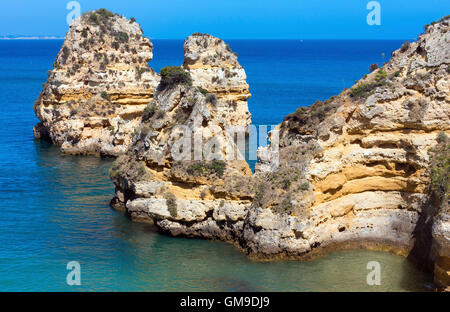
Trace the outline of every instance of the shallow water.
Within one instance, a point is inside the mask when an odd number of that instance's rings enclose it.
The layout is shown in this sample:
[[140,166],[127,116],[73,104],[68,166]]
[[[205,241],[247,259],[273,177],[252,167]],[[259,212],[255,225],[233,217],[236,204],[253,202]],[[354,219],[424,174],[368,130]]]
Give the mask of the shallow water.
[[[49,69],[60,46],[61,41],[0,41],[0,93],[2,97],[0,108],[0,213],[0,291],[96,291],[167,291],[327,291],[355,290],[360,291],[397,291],[428,290],[431,283],[430,276],[419,272],[404,258],[384,252],[358,251],[338,252],[311,262],[253,262],[229,244],[192,239],[174,238],[157,234],[151,226],[133,223],[122,214],[111,209],[108,204],[113,195],[113,185],[108,178],[108,171],[112,160],[89,157],[60,156],[58,148],[34,140],[31,130],[36,121],[31,107],[46,79],[45,71]],[[261,49],[267,42],[234,41],[229,45],[239,53],[239,59],[246,69],[253,96],[249,104],[256,123],[278,124],[284,115],[294,110],[297,106],[310,104],[310,98],[323,99],[341,90],[340,75],[347,77],[343,85],[351,85],[374,55],[364,53],[370,48],[389,49],[395,43],[350,43],[351,51],[359,51],[354,60],[345,54],[349,46],[331,42],[308,43],[308,48],[300,51],[296,43],[283,41],[264,53]],[[155,55],[162,55],[150,63],[158,70],[164,65],[182,63],[182,41],[155,41]],[[68,261],[80,261],[82,286],[67,286],[66,281]],[[378,261],[381,265],[381,286],[368,286],[366,282],[367,271],[366,266],[369,261]],[[332,72],[327,79],[319,79],[323,71]],[[324,50],[335,51],[327,58]],[[316,44],[317,61],[312,56]],[[284,58],[279,54],[288,51]],[[304,67],[311,62],[314,66]],[[271,106],[277,102],[276,109]]]

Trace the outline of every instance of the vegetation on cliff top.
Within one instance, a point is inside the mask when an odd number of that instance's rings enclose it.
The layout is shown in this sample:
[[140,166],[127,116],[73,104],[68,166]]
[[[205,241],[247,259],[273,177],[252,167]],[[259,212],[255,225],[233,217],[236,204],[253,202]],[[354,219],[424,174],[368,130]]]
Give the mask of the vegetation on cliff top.
[[351,96],[356,99],[365,99],[374,93],[377,87],[380,87],[387,84],[387,78],[386,80],[387,75],[385,71],[381,69],[376,74],[375,79],[373,82],[367,83],[362,83],[351,90]]
[[182,84],[190,86],[192,85],[192,80],[190,74],[178,66],[169,66],[161,69],[160,76],[161,74],[161,81],[160,83],[161,89],[165,89],[165,88],[174,86],[180,84]]
[[196,176],[205,176],[213,174],[216,174],[218,177],[222,177],[224,173],[226,168],[226,164],[224,161],[218,160],[213,160],[211,161],[198,161],[193,163],[189,165],[186,171],[190,174]]
[[448,19],[450,19],[450,15],[447,15],[443,17],[436,21],[431,22],[431,26],[430,24],[426,24],[424,27],[424,29],[426,32],[429,27],[438,23],[440,23],[447,20]]
[[[129,39],[129,35],[125,32],[115,30],[113,26],[114,19],[112,18],[117,16],[120,17],[120,15],[114,13],[102,8],[96,11],[85,13],[82,16],[83,21],[91,25],[98,26],[100,27],[100,31],[101,37],[100,41],[104,41],[103,40],[102,34],[108,34],[112,36],[116,40],[112,43],[112,47],[118,50],[121,44],[128,43]],[[85,38],[87,37],[87,29],[82,30],[82,36]],[[88,48],[87,41],[85,40],[84,47],[86,49]]]
[[110,21],[108,20],[111,18],[118,15],[110,11],[103,8],[99,9],[99,10],[86,13],[83,14],[83,17],[87,18],[87,20],[90,24],[99,25],[108,25]]
[[125,176],[128,180],[135,181],[141,181],[150,178],[145,165],[144,162],[134,160],[127,155],[120,155],[114,162],[112,166],[109,171],[110,178],[114,180]]
[[315,131],[320,122],[324,121],[326,117],[330,115],[335,112],[337,108],[341,105],[340,101],[336,100],[336,95],[325,101],[317,101],[309,107],[301,107],[297,108],[296,112],[288,115],[284,118],[283,125],[284,126],[291,131],[301,134],[309,134]]

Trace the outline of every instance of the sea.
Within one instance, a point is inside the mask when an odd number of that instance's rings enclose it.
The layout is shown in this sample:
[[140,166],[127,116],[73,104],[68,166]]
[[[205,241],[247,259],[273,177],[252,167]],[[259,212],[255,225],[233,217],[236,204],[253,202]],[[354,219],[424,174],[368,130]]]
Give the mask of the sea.
[[[32,127],[38,122],[33,110],[33,104],[40,92],[63,41],[59,40],[0,40],[0,291],[294,291],[426,291],[432,289],[432,278],[430,274],[419,271],[406,259],[391,253],[359,250],[336,252],[322,258],[307,262],[295,261],[260,262],[250,260],[230,244],[198,239],[175,238],[159,234],[152,226],[131,222],[125,215],[110,208],[109,203],[114,194],[114,187],[107,174],[113,160],[84,156],[62,156],[56,146],[33,139]],[[325,100],[351,86],[369,70],[370,64],[387,62],[392,51],[400,47],[402,41],[282,40],[226,40],[246,71],[252,97],[248,101],[253,123],[257,125],[276,125],[299,106],[309,106],[317,100]],[[158,73],[163,66],[183,64],[183,40],[152,40],[154,47],[154,59],[148,63]],[[381,279],[378,286],[367,282],[372,260],[380,264]],[[79,264],[80,285],[71,285],[67,281],[74,268],[69,265],[75,261]]]

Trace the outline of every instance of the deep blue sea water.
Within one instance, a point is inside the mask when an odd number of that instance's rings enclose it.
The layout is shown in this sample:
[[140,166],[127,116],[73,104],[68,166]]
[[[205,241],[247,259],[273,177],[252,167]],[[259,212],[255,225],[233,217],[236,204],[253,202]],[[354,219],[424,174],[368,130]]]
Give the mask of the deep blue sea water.
[[[390,290],[394,291],[427,290],[431,282],[429,276],[418,271],[405,259],[388,253],[365,251],[338,252],[312,262],[284,262],[262,263],[249,261],[245,256],[226,243],[168,237],[156,233],[153,228],[147,225],[133,223],[120,213],[111,209],[108,204],[114,192],[107,173],[112,160],[78,156],[61,156],[57,148],[33,139],[32,128],[37,121],[32,106],[46,80],[46,74],[62,44],[61,40],[0,40],[0,203],[0,291],[199,291],[342,291],[346,290],[367,291]],[[393,50],[400,46],[401,41],[252,41],[230,40],[230,47],[239,54],[239,60],[246,70],[252,95],[249,106],[255,124],[276,124],[299,106],[311,105],[315,100],[324,100],[348,87],[367,72],[370,63],[384,63],[382,52],[388,57]],[[157,71],[168,65],[180,65],[183,60],[182,41],[154,40],[154,58],[149,64]],[[380,261],[382,278],[380,286],[368,286],[366,281],[368,261]],[[81,265],[81,286],[66,285],[67,265],[68,261],[78,261]]]

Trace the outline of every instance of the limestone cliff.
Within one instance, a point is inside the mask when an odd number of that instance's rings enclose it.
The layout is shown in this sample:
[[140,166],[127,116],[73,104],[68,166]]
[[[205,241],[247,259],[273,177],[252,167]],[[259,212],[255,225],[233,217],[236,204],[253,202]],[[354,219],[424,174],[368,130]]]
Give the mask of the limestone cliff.
[[[186,84],[158,91],[154,101],[143,118],[137,135],[127,154],[116,161],[111,173],[116,186],[115,206],[124,207],[132,218],[154,222],[160,229],[173,235],[222,239],[233,242],[246,253],[262,258],[286,257],[291,258],[311,257],[330,249],[359,247],[389,250],[417,258],[423,264],[435,262],[436,284],[441,288],[448,286],[449,261],[448,168],[448,136],[450,132],[449,56],[450,50],[449,18],[445,18],[429,27],[415,42],[407,43],[393,53],[389,62],[361,79],[351,88],[324,102],[318,101],[308,108],[300,108],[284,120],[271,135],[271,145],[258,151],[259,158],[254,175],[250,175],[246,163],[225,157],[238,151],[232,136],[226,136],[228,126],[233,124],[233,114],[223,114],[196,89]],[[216,70],[214,54],[198,52],[202,46],[218,45],[217,50],[223,51],[222,43],[209,37],[203,43],[192,36],[186,42],[187,60],[183,66],[200,86],[221,95],[221,86],[202,78],[203,73]],[[220,148],[215,161],[194,160],[174,160],[170,147],[176,146],[184,132],[177,125],[186,125],[189,133],[199,133],[209,139],[217,138]],[[239,94],[245,93],[245,85],[239,79],[229,84],[244,86],[235,88]],[[196,155],[194,145],[187,144],[184,153]],[[194,142],[193,135],[185,142]]]
[[62,152],[74,154],[117,155],[123,153],[137,124],[144,109],[151,100],[159,78],[148,66],[147,62],[151,60],[153,47],[149,39],[142,36],[142,31],[138,23],[102,9],[84,14],[72,23],[55,61],[53,70],[49,71],[49,77],[34,107],[37,116],[41,122],[36,125],[34,131],[36,138],[48,138],[55,144],[61,146]]
[[[112,203],[118,209],[125,207],[132,219],[152,221],[162,229],[175,235],[188,232],[195,236],[197,231],[204,237],[226,239],[230,240],[237,237],[245,216],[245,206],[250,203],[249,188],[251,172],[241,153],[242,148],[236,145],[234,138],[235,133],[245,138],[245,131],[229,132],[234,129],[222,106],[227,103],[219,101],[213,101],[197,87],[190,85],[189,75],[184,82],[170,85],[164,84],[165,74],[153,100],[146,110],[134,141],[127,153],[116,160],[111,170],[110,175],[116,185],[116,197]],[[229,217],[233,222],[226,225]],[[217,223],[218,219],[222,225],[220,229]],[[174,68],[176,75],[178,70]]]
[[229,104],[223,106],[228,111],[224,112],[228,117],[229,121],[232,125],[245,126],[251,124],[251,115],[248,110],[247,99],[251,96],[249,92],[249,86],[246,81],[246,74],[243,68],[239,63],[237,59],[237,54],[230,49],[229,45],[219,38],[206,34],[196,33],[186,39],[184,45],[184,62],[182,67],[189,72],[193,80],[193,84],[217,95],[217,98]]
[[[103,9],[85,14],[72,23],[46,83],[34,107],[36,114],[40,121],[34,129],[35,137],[46,139],[61,147],[61,152],[73,154],[87,154],[117,156],[125,152],[144,112],[145,107],[150,103],[161,78],[147,65],[153,56],[153,46],[149,39],[142,36],[142,30],[134,19],[129,20]],[[238,62],[237,57],[222,40],[207,34],[195,34],[186,39],[184,68],[190,73],[195,86],[199,86],[204,94],[211,93],[208,97],[221,103],[217,108],[220,114],[226,114],[231,125],[245,127],[249,125],[251,116],[246,101],[250,96],[245,72]]]
[[[325,247],[350,248],[354,246],[390,250],[419,259],[422,265],[438,256],[444,266],[440,272],[446,272],[448,286],[448,213],[436,206],[430,188],[432,174],[430,150],[438,144],[438,137],[444,137],[450,133],[450,110],[449,77],[450,47],[449,18],[428,27],[425,34],[421,35],[416,42],[403,44],[401,48],[393,53],[390,62],[366,76],[349,89],[323,103],[319,101],[307,109],[299,108],[296,113],[289,115],[278,128],[280,148],[278,170],[271,165],[274,156],[270,149],[260,150],[260,162],[257,173],[262,179],[262,184],[290,181],[285,193],[276,191],[262,194],[264,206],[273,209],[262,209],[260,205],[252,205],[244,231],[245,246],[253,252],[267,254],[283,253],[288,256],[303,255],[318,253]],[[433,222],[437,256],[431,250],[431,227]],[[440,183],[448,188],[448,157],[447,153],[447,173]],[[303,177],[307,181],[300,185],[296,181]],[[296,164],[296,172],[292,174],[292,164]],[[278,220],[277,226],[267,220]]]

